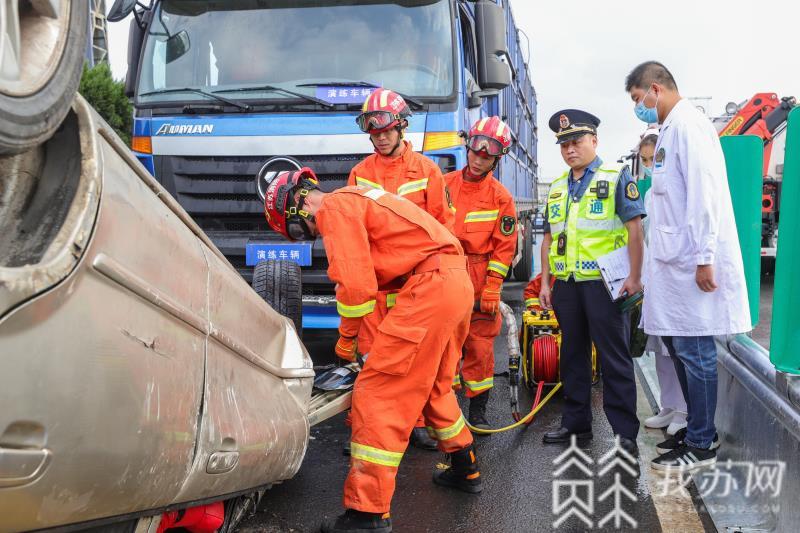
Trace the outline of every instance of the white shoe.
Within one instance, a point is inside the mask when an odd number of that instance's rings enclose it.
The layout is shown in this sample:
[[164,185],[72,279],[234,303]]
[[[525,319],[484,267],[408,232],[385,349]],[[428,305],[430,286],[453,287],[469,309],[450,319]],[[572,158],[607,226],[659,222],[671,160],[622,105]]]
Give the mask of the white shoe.
[[672,419],[666,430],[669,435],[674,435],[679,430],[687,427],[687,423],[686,418],[687,414],[679,411],[674,411],[673,414]]
[[644,422],[645,427],[657,429],[664,428],[670,425],[672,421],[674,410],[670,408],[665,408],[660,410],[658,414],[651,417],[647,418]]

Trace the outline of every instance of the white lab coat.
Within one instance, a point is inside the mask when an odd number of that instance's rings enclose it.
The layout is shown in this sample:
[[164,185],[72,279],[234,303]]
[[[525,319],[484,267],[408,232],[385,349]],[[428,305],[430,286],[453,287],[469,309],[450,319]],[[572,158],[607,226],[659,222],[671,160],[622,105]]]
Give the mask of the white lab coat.
[[[728,183],[724,158],[717,133],[709,120],[688,101],[684,99],[678,102],[663,123],[656,148],[648,215],[650,224],[644,274],[645,294],[643,305],[643,324],[646,334],[662,336],[703,336],[741,333],[751,330],[750,315],[741,254]],[[696,267],[701,264],[712,264],[718,289],[710,293],[702,292],[695,283]]]

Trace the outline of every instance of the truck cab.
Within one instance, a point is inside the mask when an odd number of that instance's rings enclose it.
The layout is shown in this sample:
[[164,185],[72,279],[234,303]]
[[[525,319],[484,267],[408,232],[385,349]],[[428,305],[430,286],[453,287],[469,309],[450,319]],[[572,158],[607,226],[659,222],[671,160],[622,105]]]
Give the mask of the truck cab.
[[[332,328],[338,326],[333,287],[326,274],[327,262],[322,242],[289,244],[268,229],[254,178],[263,166],[274,172],[309,166],[315,171],[325,192],[344,186],[353,165],[374,151],[368,136],[357,129],[355,119],[365,98],[379,85],[403,94],[413,110],[405,138],[447,172],[465,166],[466,154],[459,133],[482,116],[497,114],[512,126],[516,143],[511,156],[504,158],[497,174],[518,202],[521,222],[532,212],[537,167],[535,117],[536,101],[507,2],[446,0],[350,1],[321,0],[309,3],[239,0],[222,3],[205,0],[157,0],[147,9],[137,6],[130,30],[127,87],[135,107],[133,149],[137,157],[182,206],[245,278],[251,280],[254,266],[261,260],[288,259],[302,265],[303,328]],[[522,277],[527,280],[532,268],[532,251],[520,250]]]

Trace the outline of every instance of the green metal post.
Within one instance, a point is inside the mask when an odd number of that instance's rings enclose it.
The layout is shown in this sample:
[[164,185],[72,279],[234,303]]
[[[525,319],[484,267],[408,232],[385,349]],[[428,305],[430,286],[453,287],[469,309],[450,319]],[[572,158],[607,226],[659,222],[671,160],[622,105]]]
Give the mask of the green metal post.
[[760,293],[761,207],[763,160],[763,141],[758,136],[747,135],[743,136],[725,136],[720,139],[726,163],[730,191],[743,261],[751,319],[753,328],[758,322]]
[[770,358],[777,370],[800,375],[800,321],[798,304],[800,306],[800,277],[797,272],[800,261],[800,212],[797,208],[800,203],[800,108],[796,108],[789,114],[785,151],[784,172],[781,193],[775,280],[773,302],[773,316],[771,333]]

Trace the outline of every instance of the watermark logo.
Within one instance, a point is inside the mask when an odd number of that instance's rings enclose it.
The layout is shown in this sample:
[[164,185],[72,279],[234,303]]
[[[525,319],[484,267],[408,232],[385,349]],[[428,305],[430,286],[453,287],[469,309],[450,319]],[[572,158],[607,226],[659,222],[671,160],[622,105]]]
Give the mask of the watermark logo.
[[[780,496],[786,465],[785,461],[760,461],[756,462],[728,460],[716,463],[712,468],[694,472],[695,481],[700,497],[705,499],[710,497],[723,498],[727,497],[734,491],[742,491],[745,498],[766,495],[774,499]],[[687,472],[680,472],[676,469],[666,469],[663,478],[656,482],[661,496],[667,496],[678,495],[688,497],[687,487],[692,480],[692,474]]]
[[[555,467],[553,474],[552,501],[552,514],[557,517],[551,525],[556,530],[573,517],[590,529],[595,526],[594,517],[597,503],[612,501],[612,509],[596,522],[597,527],[613,527],[619,530],[622,526],[637,528],[637,521],[623,509],[624,500],[635,502],[638,497],[623,483],[623,473],[634,478],[638,477],[637,459],[621,447],[617,436],[612,448],[596,462],[577,445],[576,435],[573,435],[569,447],[552,461]],[[613,473],[613,483],[604,491],[595,498],[595,481],[610,474]],[[579,477],[565,478],[569,472],[575,473]]]
[[[596,460],[579,447],[573,434],[569,447],[553,460],[552,503],[553,529],[578,526],[587,529],[638,529],[638,521],[625,510],[636,509],[637,496],[635,492],[639,476],[638,459],[621,447],[618,436],[609,451]],[[693,472],[669,469],[654,477],[654,496],[679,496],[690,500],[689,485],[694,482],[697,494],[704,500],[706,508],[724,512],[734,505],[737,513],[757,512],[778,513],[779,506],[776,500],[780,497],[786,470],[785,461],[764,460],[755,462],[726,460]],[[750,501],[741,503],[741,496]]]

